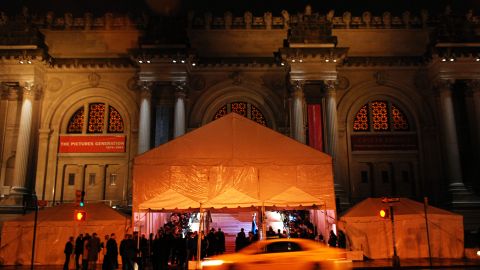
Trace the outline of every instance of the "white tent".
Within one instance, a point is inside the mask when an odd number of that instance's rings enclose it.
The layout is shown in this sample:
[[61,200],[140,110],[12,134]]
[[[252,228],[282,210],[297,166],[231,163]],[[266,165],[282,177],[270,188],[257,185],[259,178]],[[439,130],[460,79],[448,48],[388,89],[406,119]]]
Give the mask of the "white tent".
[[[382,198],[368,198],[353,207],[340,217],[338,222],[339,228],[345,232],[347,239],[347,247],[351,250],[362,250],[364,255],[372,259],[391,258],[393,254],[392,228],[390,218],[384,219],[379,216],[379,211],[384,208],[389,208],[389,204],[382,202]],[[424,204],[405,198],[400,198],[399,202],[392,203],[394,210],[394,223],[397,254],[400,258],[425,258],[429,256],[428,249],[427,229],[424,208]],[[435,258],[463,258],[464,247],[463,228],[463,216],[428,205],[427,214],[431,256]]]
[[[131,223],[130,218],[101,203],[91,204],[87,203],[82,209],[86,210],[87,214],[86,221],[74,221],[74,214],[77,207],[73,204],[65,204],[39,210],[38,214],[35,247],[35,255],[34,264],[43,265],[48,265],[63,264],[65,259],[64,250],[65,245],[71,235],[76,238],[80,233],[86,233],[93,234],[95,231],[103,242],[104,235],[115,233],[117,237],[117,244],[122,239],[127,229]],[[0,262],[5,265],[30,265],[32,251],[34,220],[34,213],[30,213],[16,219],[4,222],[1,233],[0,252]]]
[[232,113],[145,153],[135,158],[133,181],[133,211],[137,213],[151,211],[176,211],[182,209],[235,209],[247,207],[261,207],[272,208],[297,207],[335,210],[335,198],[333,185],[332,162],[331,157],[323,153],[235,113]]

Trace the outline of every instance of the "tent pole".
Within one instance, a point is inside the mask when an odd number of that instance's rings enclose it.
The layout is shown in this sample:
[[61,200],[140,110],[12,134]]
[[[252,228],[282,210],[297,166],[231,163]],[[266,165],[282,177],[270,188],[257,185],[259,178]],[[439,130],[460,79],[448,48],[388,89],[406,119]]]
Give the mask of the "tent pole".
[[266,238],[266,213],[264,204],[262,203],[261,211],[262,211],[261,217],[262,227],[262,231],[261,240],[267,239]]
[[427,240],[429,256],[429,262],[431,268],[432,266],[432,260],[430,244],[429,229],[428,219],[427,215],[428,201],[428,197],[424,197],[424,208],[425,218],[426,226]]
[[328,227],[328,220],[327,211],[326,202],[324,205],[324,231],[325,229],[324,234],[325,232],[324,237],[325,243],[329,242],[328,241],[329,234]]
[[202,206],[200,203],[199,214],[199,224],[197,242],[197,263],[195,269],[201,269],[201,264],[200,266],[201,258],[201,243],[202,239],[201,238],[202,236],[201,231],[202,233],[203,210]]

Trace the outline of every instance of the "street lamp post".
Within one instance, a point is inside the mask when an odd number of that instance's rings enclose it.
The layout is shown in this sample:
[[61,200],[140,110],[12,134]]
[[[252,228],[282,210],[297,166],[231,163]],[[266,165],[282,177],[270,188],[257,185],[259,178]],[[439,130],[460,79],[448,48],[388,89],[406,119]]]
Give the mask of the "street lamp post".
[[34,206],[35,211],[34,224],[33,232],[32,247],[31,266],[31,268],[29,269],[33,270],[34,268],[35,247],[36,237],[37,224],[38,216],[38,202],[37,197],[35,191],[34,192],[32,195],[32,199]]
[[392,266],[395,270],[396,269],[400,268],[400,259],[398,255],[397,254],[395,236],[394,217],[394,211],[393,206],[391,203],[389,206],[390,210],[390,214],[392,227],[392,233],[393,249]]

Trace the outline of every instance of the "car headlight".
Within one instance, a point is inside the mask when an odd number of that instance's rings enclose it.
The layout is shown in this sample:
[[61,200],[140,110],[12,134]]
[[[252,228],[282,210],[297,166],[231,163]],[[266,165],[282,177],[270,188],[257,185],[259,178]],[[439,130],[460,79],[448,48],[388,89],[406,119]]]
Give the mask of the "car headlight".
[[202,267],[205,266],[218,266],[223,264],[225,262],[222,260],[205,260],[207,261],[202,261],[201,263]]

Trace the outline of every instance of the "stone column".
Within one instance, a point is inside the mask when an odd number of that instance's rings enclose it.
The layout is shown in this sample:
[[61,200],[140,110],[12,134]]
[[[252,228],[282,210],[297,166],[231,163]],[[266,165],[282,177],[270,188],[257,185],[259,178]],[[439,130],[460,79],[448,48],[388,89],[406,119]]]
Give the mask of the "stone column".
[[337,82],[333,80],[324,80],[325,92],[325,136],[326,140],[325,151],[328,154],[332,157],[333,170],[334,174],[334,184],[335,196],[337,207],[337,211],[342,211],[349,207],[349,203],[347,194],[344,188],[343,189],[344,183],[340,182],[338,175],[339,166],[336,159],[337,155],[338,129],[337,110],[336,91],[335,87]]
[[178,137],[186,133],[185,123],[186,119],[185,118],[185,107],[186,89],[185,91],[186,82],[184,81],[179,81],[181,82],[176,82],[173,84],[175,87],[175,94],[174,117],[174,138]]
[[474,122],[471,126],[475,129],[477,150],[476,148],[476,151],[478,155],[480,152],[480,80],[473,80],[468,82],[468,87],[469,87],[472,94],[473,101],[474,107],[474,117],[473,115]]
[[38,151],[37,156],[37,168],[35,189],[37,194],[38,198],[44,200],[45,198],[47,176],[46,178],[47,169],[49,144],[52,130],[48,128],[41,128],[38,133],[39,139]]
[[7,125],[8,107],[8,103],[9,91],[8,87],[3,85],[4,84],[0,84],[0,185],[4,185],[5,182],[4,175],[1,169],[2,168],[1,164],[7,160],[2,160],[5,158],[3,154],[4,153],[4,149],[6,130]]
[[326,143],[325,152],[332,156],[335,163],[336,150],[337,138],[337,107],[335,85],[335,81],[325,81],[324,83],[326,91],[326,110],[325,108],[326,114]]
[[151,91],[150,84],[144,83],[141,87],[140,113],[139,120],[139,132],[138,139],[139,137],[138,148],[138,154],[142,154],[150,149],[150,139],[151,117]]
[[452,88],[453,81],[442,80],[438,82],[437,86],[440,94],[440,108],[443,124],[443,131],[446,163],[445,167],[449,184],[449,188],[450,192],[454,192],[459,189],[464,190],[464,185],[462,179],[462,174],[459,150],[454,112],[451,86]]
[[305,126],[305,118],[304,111],[305,103],[303,87],[304,85],[304,81],[294,81],[292,90],[291,94],[292,98],[292,128],[291,126],[293,138],[302,143],[306,143]]
[[12,188],[12,193],[23,194],[27,193],[26,185],[26,181],[28,164],[30,148],[30,143],[32,124],[32,120],[33,104],[34,96],[33,85],[27,84],[23,89],[23,100],[21,109],[19,129],[18,133],[15,160],[14,176]]

